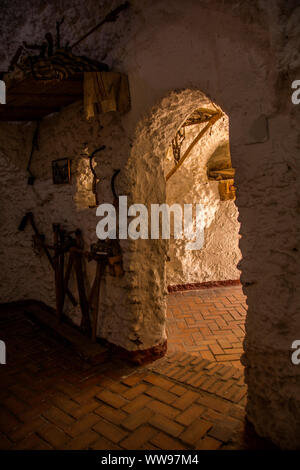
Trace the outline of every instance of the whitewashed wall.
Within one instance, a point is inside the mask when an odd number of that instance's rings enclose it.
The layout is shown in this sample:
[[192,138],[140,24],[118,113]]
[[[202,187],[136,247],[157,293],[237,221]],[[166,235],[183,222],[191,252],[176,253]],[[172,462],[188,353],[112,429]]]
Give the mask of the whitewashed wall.
[[[50,159],[68,155],[80,163],[81,144],[88,141],[91,147],[103,143],[103,131],[109,150],[98,159],[104,161],[105,183],[99,186],[100,200],[110,198],[109,177],[116,166],[123,169],[118,188],[136,202],[162,202],[166,200],[162,162],[172,136],[186,115],[193,111],[201,90],[223,108],[229,117],[232,161],[236,169],[237,203],[241,225],[241,278],[248,301],[247,331],[245,345],[246,378],[249,389],[247,411],[258,432],[284,447],[299,447],[300,422],[299,369],[290,363],[290,344],[300,336],[299,292],[299,109],[290,103],[290,83],[300,78],[299,39],[299,2],[256,0],[252,2],[206,0],[134,1],[132,8],[117,24],[110,23],[79,46],[76,52],[107,61],[110,66],[129,75],[133,110],[122,118],[109,116],[100,119],[104,129],[83,122],[81,105],[75,105],[46,120],[42,127],[42,146],[36,161],[37,176],[42,175],[33,188],[27,187],[24,166],[29,150],[30,133],[24,125],[0,125],[2,191],[1,196],[1,301],[33,297],[53,304],[53,277],[46,260],[32,254],[30,234],[17,234],[17,224],[25,211],[31,208],[48,237],[52,221],[83,228],[87,243],[95,239],[95,213],[79,205],[80,195],[75,189],[79,176],[70,188],[53,188],[48,171]],[[130,350],[148,348],[165,340],[165,263],[168,246],[164,242],[123,243],[125,276],[121,281],[105,278],[100,335]],[[1,68],[5,67],[21,41],[42,40],[45,32],[54,28],[54,20],[66,14],[65,35],[72,43],[98,21],[113,6],[111,2],[52,1],[50,5],[38,0],[28,13],[28,5],[18,0],[2,1]],[[189,90],[186,95],[173,90]]]

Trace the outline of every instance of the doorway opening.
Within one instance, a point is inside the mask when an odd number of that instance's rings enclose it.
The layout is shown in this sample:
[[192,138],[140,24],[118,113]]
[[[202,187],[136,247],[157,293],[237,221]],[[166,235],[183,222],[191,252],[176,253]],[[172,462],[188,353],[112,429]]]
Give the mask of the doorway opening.
[[203,228],[203,240],[201,249],[188,250],[186,239],[170,238],[166,269],[166,281],[169,292],[167,303],[167,331],[169,352],[180,351],[201,356],[209,361],[241,367],[240,358],[243,351],[244,327],[246,312],[246,303],[239,280],[240,274],[238,267],[241,256],[239,245],[239,230],[238,209],[235,203],[236,188],[234,182],[235,171],[231,162],[229,138],[229,117],[215,104],[205,97],[180,125],[172,139],[168,148],[164,164],[164,171],[166,179],[166,201],[169,206],[177,203],[184,204],[200,204],[202,208]]

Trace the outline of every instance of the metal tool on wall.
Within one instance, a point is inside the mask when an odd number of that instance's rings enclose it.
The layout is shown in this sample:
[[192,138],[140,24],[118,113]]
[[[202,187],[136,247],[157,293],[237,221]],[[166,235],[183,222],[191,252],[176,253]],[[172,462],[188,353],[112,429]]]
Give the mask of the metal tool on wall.
[[115,187],[115,182],[116,178],[120,172],[122,170],[118,169],[115,169],[113,175],[111,179],[111,189],[113,194],[114,200],[114,205],[117,205],[118,203],[118,196]]
[[40,126],[40,121],[37,121],[35,130],[33,134],[31,149],[30,155],[29,158],[26,169],[29,174],[28,181],[28,185],[33,185],[35,180],[35,177],[31,171],[31,167],[32,159],[34,152],[39,149],[38,143],[38,139]]
[[[166,178],[167,182],[176,172],[179,169],[190,154],[192,150],[195,146],[205,134],[208,130],[209,131],[216,121],[223,117],[223,112],[212,102],[213,110],[204,108],[200,108],[197,110],[200,115],[200,120],[201,124],[207,123],[200,131],[196,137],[192,141],[181,157],[180,153],[177,148],[177,152],[174,153],[174,160],[175,164],[171,170],[167,173]],[[181,125],[183,127],[187,125],[187,121]],[[184,133],[182,136],[186,134]],[[173,150],[174,152],[174,145]]]
[[[107,146],[103,145],[102,146],[96,149],[89,155],[88,154],[90,169],[93,176],[92,189],[95,199],[95,205],[91,205],[88,207],[93,208],[98,207],[99,204],[97,192],[97,184],[99,180],[95,171],[94,165],[93,164],[93,160],[96,154],[97,153],[104,150]],[[84,156],[86,156],[85,153]]]
[[[27,212],[22,219],[20,224],[18,228],[19,231],[24,231],[28,223],[32,226],[34,232],[33,241],[35,245],[39,248],[41,248],[46,255],[53,270],[55,270],[55,264],[49,250],[49,248],[45,240],[45,235],[39,232],[36,225],[34,220],[34,216],[32,212]],[[66,289],[66,293],[68,297],[75,307],[77,303],[73,295],[69,289]]]

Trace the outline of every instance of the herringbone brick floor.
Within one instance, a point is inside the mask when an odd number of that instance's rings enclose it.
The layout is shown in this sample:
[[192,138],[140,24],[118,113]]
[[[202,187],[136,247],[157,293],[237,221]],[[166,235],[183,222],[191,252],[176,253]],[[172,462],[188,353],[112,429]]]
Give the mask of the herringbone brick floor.
[[92,366],[78,359],[70,349],[43,329],[31,323],[20,310],[0,311],[0,325],[1,337],[7,344],[7,365],[0,367],[1,384],[0,395],[0,449],[94,449],[101,450],[134,449],[165,449],[169,450],[192,449],[262,449],[269,448],[268,444],[257,437],[245,420],[246,387],[243,378],[243,371],[230,365],[218,364],[189,353],[175,352],[145,367],[136,368],[113,358],[103,365]]
[[226,363],[241,368],[240,357],[243,351],[242,344],[244,336],[244,325],[247,311],[246,300],[241,286],[231,286],[208,289],[195,290],[172,293],[168,295],[167,326],[169,351],[185,351],[199,356],[210,361],[215,361],[219,363]]

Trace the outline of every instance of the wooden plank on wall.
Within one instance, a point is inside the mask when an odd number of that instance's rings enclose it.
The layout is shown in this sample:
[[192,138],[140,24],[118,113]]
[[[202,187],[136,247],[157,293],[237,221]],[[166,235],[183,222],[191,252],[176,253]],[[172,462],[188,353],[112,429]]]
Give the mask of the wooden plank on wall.
[[7,92],[6,105],[0,105],[0,121],[20,121],[27,120],[27,121],[39,119],[51,113],[59,111],[61,107],[71,104],[79,100],[83,99],[83,74],[77,74],[66,80],[36,80],[32,78],[27,78],[19,82],[17,82],[7,87]]

